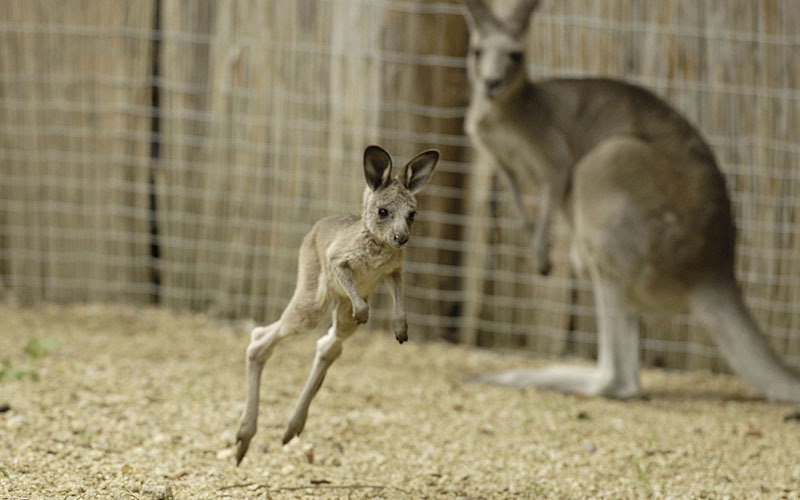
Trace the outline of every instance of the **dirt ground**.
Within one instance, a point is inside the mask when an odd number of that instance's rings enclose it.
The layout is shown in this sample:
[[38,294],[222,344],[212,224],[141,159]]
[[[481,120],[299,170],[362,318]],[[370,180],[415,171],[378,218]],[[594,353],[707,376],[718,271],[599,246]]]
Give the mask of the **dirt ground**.
[[733,376],[648,370],[642,376],[648,399],[625,402],[477,385],[465,382],[471,375],[508,368],[541,365],[540,359],[435,343],[410,343],[398,345],[390,333],[362,330],[349,341],[313,404],[303,436],[284,447],[280,443],[284,426],[309,369],[318,332],[285,341],[267,365],[263,379],[260,428],[241,467],[233,465],[234,437],[244,394],[244,357],[248,324],[227,325],[200,315],[178,315],[165,310],[99,306],[22,308],[5,304],[0,310],[0,404],[0,444],[0,499],[204,499],[375,498],[398,499],[615,498],[800,498],[800,422],[787,417],[800,407],[761,402]]

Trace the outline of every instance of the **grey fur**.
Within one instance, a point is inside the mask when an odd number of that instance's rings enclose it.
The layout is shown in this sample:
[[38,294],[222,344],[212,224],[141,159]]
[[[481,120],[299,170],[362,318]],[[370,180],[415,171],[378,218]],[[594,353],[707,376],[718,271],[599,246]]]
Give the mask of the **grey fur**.
[[[590,369],[559,365],[536,371],[517,370],[481,377],[486,382],[523,387],[532,385],[563,391],[623,398],[640,395],[637,313],[650,309],[676,311],[686,307],[712,332],[730,366],[762,396],[779,401],[800,401],[800,379],[772,352],[745,306],[734,276],[735,233],[727,190],[712,151],[696,129],[668,104],[643,88],[612,79],[556,79],[534,82],[527,78],[523,56],[525,27],[536,0],[525,0],[512,10],[513,21],[501,21],[479,0],[464,0],[470,32],[469,76],[473,89],[465,128],[474,143],[503,173],[525,228],[531,232],[535,264],[543,275],[550,270],[549,250],[550,230],[555,213],[562,217],[571,233],[573,265],[592,278],[599,321],[598,366]],[[535,227],[528,219],[518,187],[537,183],[543,191],[543,203]]]
[[305,237],[299,250],[297,283],[294,295],[277,322],[253,330],[246,358],[248,385],[246,402],[237,434],[236,460],[238,465],[244,457],[257,427],[259,395],[261,374],[265,363],[278,343],[287,336],[311,330],[333,309],[333,323],[326,335],[319,339],[311,372],[291,416],[283,440],[285,444],[303,431],[310,403],[319,389],[330,366],[341,354],[343,342],[354,332],[358,325],[367,322],[369,315],[368,297],[381,281],[387,280],[395,305],[393,327],[397,341],[403,344],[408,338],[402,290],[402,265],[403,251],[416,210],[415,193],[427,184],[439,158],[439,153],[433,150],[424,152],[409,161],[396,177],[392,175],[392,162],[388,154],[378,146],[370,146],[364,152],[364,169],[367,186],[364,191],[361,216],[348,215],[331,217],[320,220]]

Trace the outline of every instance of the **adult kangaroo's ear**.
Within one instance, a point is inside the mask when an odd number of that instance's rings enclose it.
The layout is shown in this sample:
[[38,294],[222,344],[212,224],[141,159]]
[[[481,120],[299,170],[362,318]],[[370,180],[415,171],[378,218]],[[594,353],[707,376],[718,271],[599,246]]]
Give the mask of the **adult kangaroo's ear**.
[[437,150],[429,150],[419,154],[410,160],[401,173],[401,179],[404,185],[413,193],[415,193],[422,189],[428,182],[439,159],[440,155]]
[[484,31],[487,29],[498,27],[500,23],[483,0],[463,0],[465,18],[470,31]]
[[528,26],[530,17],[539,4],[541,0],[517,0],[517,2],[506,17],[506,24],[515,35],[522,35],[526,30]]
[[376,191],[388,184],[391,177],[392,163],[391,158],[387,152],[380,147],[375,145],[371,145],[366,148],[364,154],[364,169],[365,179],[368,186],[372,191]]

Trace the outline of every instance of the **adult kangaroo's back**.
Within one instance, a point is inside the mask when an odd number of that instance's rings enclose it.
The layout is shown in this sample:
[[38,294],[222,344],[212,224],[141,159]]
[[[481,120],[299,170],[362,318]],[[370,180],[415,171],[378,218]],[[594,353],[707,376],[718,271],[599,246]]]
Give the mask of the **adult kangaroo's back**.
[[[558,365],[537,371],[516,370],[482,377],[488,382],[519,386],[532,385],[564,391],[624,398],[640,395],[637,312],[648,309],[679,310],[686,307],[711,331],[729,365],[764,397],[785,401],[800,401],[800,380],[770,349],[745,306],[734,276],[735,233],[727,190],[712,151],[694,127],[673,108],[647,90],[620,81],[605,79],[555,79],[532,83],[525,73],[523,36],[538,0],[520,0],[506,19],[499,18],[480,0],[464,0],[470,32],[468,68],[472,92],[466,128],[475,145],[490,157],[506,178],[525,228],[530,229],[536,263],[541,274],[549,272],[549,240],[553,215],[559,213],[572,231],[572,262],[592,278],[599,323],[598,366],[591,369]],[[535,225],[528,220],[518,187],[530,183],[540,185],[543,202]]]

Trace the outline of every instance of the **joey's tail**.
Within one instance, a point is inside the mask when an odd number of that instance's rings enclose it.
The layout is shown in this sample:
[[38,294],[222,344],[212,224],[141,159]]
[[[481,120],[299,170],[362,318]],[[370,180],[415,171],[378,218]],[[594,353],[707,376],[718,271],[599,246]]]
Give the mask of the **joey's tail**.
[[702,286],[695,290],[690,299],[690,311],[698,316],[705,327],[714,337],[724,358],[735,373],[741,377],[760,394],[770,400],[786,402],[800,402],[800,377],[792,371],[770,347],[753,319],[744,302],[738,287],[732,279]]

